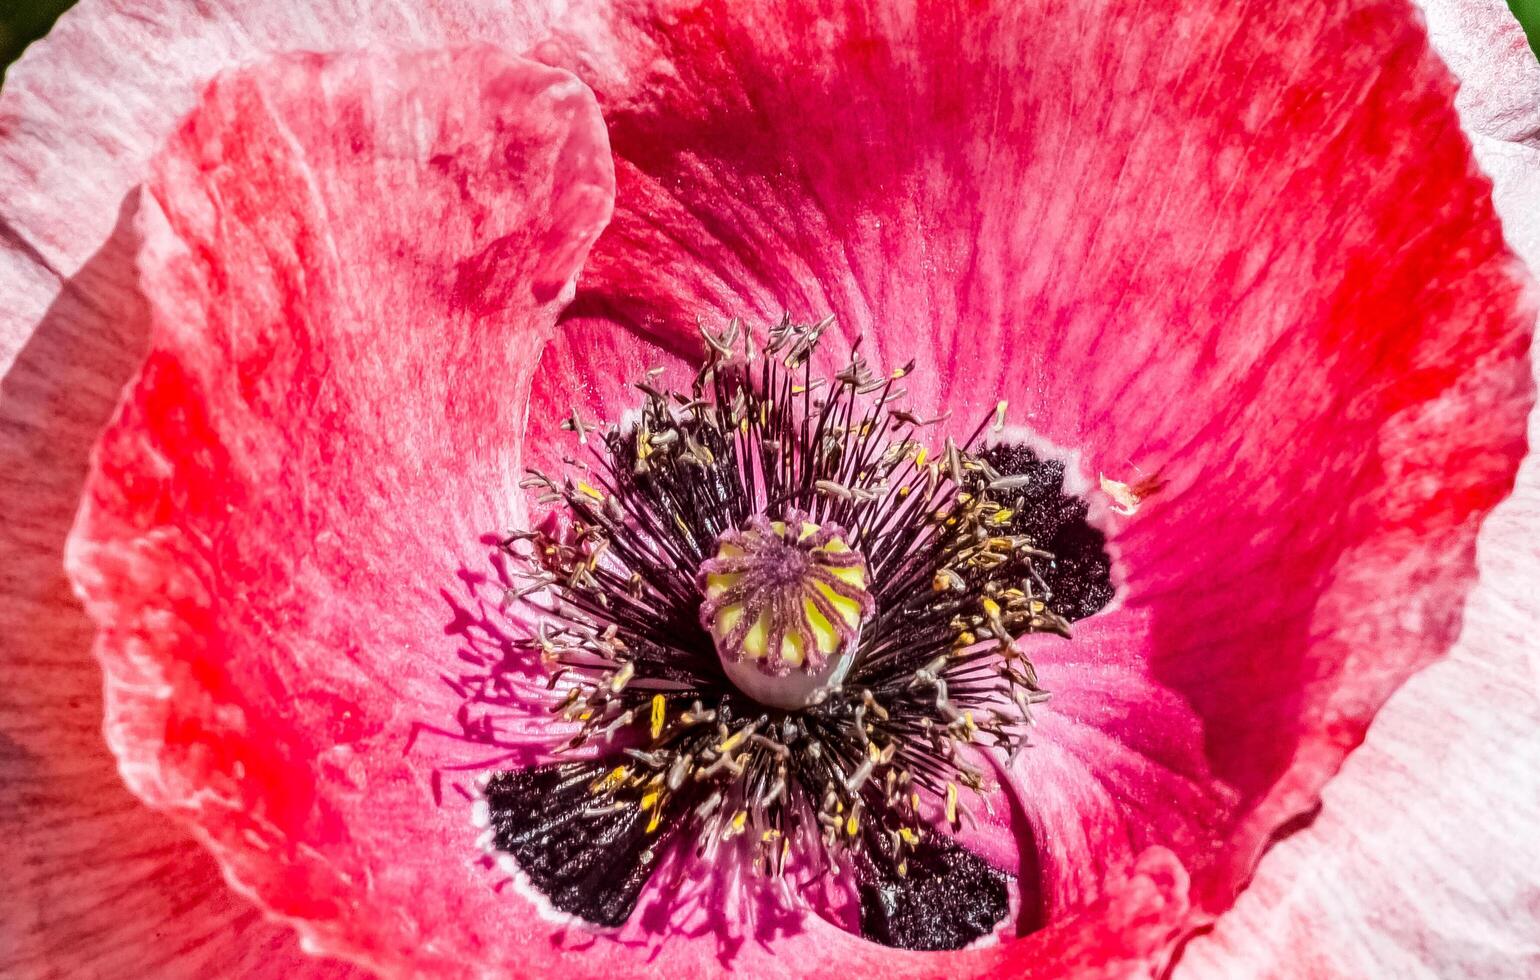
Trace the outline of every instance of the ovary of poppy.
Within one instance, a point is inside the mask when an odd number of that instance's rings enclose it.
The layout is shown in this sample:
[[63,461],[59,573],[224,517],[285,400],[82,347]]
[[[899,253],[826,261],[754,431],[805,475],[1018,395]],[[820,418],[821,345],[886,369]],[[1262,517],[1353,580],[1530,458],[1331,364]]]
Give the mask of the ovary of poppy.
[[[1059,700],[1024,768],[1023,810],[1036,833],[1053,922],[1040,935],[949,962],[949,973],[1005,959],[1044,969],[1168,955],[1173,940],[1226,905],[1273,828],[1305,804],[1397,679],[1441,649],[1452,629],[1475,520],[1502,495],[1518,453],[1525,321],[1516,284],[1418,35],[1390,12],[1310,20],[1332,44],[1287,32],[1273,14],[1184,17],[1140,31],[1190,41],[1162,57],[1130,47],[1117,19],[971,23],[940,18],[928,49],[904,25],[835,18],[805,35],[841,39],[828,72],[774,70],[802,33],[687,11],[652,35],[618,18],[622,71],[602,56],[553,48],[598,89],[618,158],[619,210],[535,376],[527,456],[548,452],[571,402],[615,418],[632,371],[609,353],[689,354],[680,324],[696,312],[775,316],[783,307],[829,309],[893,360],[921,354],[936,381],[927,407],[967,415],[1007,394],[1040,435],[1083,452],[1087,471],[1159,470],[1169,486],[1112,538],[1123,572],[1123,602],[1085,640],[1039,662]],[[402,227],[439,227],[443,196],[389,192],[453,186],[480,204],[475,141],[424,155],[421,129],[392,114],[401,90],[349,62],[292,61],[221,85],[163,165],[146,218],[145,280],[156,325],[151,358],[102,452],[74,566],[105,631],[114,739],[135,790],[200,822],[237,879],[326,948],[388,968],[468,970],[553,951],[517,901],[436,879],[461,830],[424,805],[425,775],[390,739],[431,714],[439,690],[406,686],[436,668],[433,596],[465,555],[450,539],[516,517],[520,383],[535,363],[515,296],[550,304],[564,277],[534,269],[526,292],[503,263],[481,263],[498,228],[416,263],[367,234],[396,206]],[[316,127],[309,71],[353,79],[382,111],[361,128],[409,151],[402,186],[374,181],[364,207],[335,126]],[[815,922],[733,963],[808,967],[868,952]],[[315,158],[308,176],[253,148],[276,145],[259,106]],[[495,338],[507,367],[486,388],[438,382],[445,367],[485,366]],[[397,900],[427,873],[443,903],[418,919]],[[665,963],[698,964],[701,951],[665,926],[656,942]],[[1175,157],[1200,177],[1191,192],[1154,179],[1156,160]],[[631,954],[604,936],[575,963],[596,971]],[[1031,66],[1001,39],[1059,32],[1074,43],[1034,45]],[[206,540],[227,559],[207,567],[164,560]],[[437,321],[426,349],[384,306]],[[438,500],[437,521],[414,522],[405,504],[417,490]],[[882,952],[887,968],[927,973],[940,961]],[[259,220],[280,201],[302,201],[289,228]],[[546,243],[558,266],[578,258],[561,228]],[[1245,76],[1244,98],[1190,73]],[[358,289],[367,269],[411,296]],[[967,58],[1033,85],[993,85]],[[279,327],[313,343],[254,345]],[[615,332],[614,316],[649,330],[646,342]],[[359,608],[393,598],[403,620]],[[483,415],[504,421],[495,431],[463,424]],[[347,327],[374,324],[372,346]],[[340,214],[377,216],[355,229]]]

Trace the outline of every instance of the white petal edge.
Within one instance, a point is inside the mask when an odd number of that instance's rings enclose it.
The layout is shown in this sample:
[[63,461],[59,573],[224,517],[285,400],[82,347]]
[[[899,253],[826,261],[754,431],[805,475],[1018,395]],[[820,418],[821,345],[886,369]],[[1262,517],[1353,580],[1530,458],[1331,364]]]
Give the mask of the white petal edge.
[[0,374],[8,371],[60,289],[111,235],[126,195],[141,182],[149,159],[215,74],[287,51],[356,49],[378,44],[406,48],[489,42],[520,53],[548,34],[553,19],[573,20],[562,2],[518,3],[478,0],[352,0],[324,4],[214,0],[194,5],[176,0],[85,0],[62,16],[48,36],[31,46],[9,71],[0,96],[0,276],[7,302],[0,309]]

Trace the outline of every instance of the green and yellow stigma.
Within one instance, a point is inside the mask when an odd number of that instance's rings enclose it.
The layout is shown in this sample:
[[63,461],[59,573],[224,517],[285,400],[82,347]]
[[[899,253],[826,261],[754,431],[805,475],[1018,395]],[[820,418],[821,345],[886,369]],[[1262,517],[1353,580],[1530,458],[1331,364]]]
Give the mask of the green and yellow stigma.
[[847,533],[835,524],[815,524],[796,511],[777,521],[757,514],[739,528],[719,535],[714,557],[702,563],[700,577],[703,593],[699,621],[711,635],[726,672],[747,693],[762,703],[784,708],[801,708],[844,680],[857,645],[862,621],[874,611],[874,601],[868,589],[868,566],[863,556],[847,544]]

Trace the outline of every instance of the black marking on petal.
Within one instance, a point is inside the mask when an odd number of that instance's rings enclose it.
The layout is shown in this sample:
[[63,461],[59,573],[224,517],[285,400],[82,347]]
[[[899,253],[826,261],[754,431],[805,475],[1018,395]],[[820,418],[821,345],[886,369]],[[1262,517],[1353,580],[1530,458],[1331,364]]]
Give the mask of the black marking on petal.
[[662,832],[647,833],[649,818],[626,793],[594,793],[592,787],[610,771],[609,764],[586,762],[544,766],[520,771],[501,772],[492,777],[482,793],[489,806],[494,847],[511,855],[531,881],[558,909],[604,926],[620,926],[630,916],[641,890],[663,854]]
[[1041,564],[1037,570],[1052,593],[1047,605],[1070,622],[1086,618],[1106,606],[1114,594],[1105,534],[1088,522],[1088,503],[1064,488],[1066,468],[1062,461],[1042,458],[1025,445],[1001,444],[985,449],[979,454],[1005,477],[1030,477],[1026,484],[1004,496],[1017,514],[1011,528],[1036,540],[1054,558]]
[[1009,912],[1007,875],[944,835],[932,833],[906,854],[905,872],[879,848],[873,848],[860,873],[861,935],[888,946],[914,950],[934,951],[959,949],[992,932]]

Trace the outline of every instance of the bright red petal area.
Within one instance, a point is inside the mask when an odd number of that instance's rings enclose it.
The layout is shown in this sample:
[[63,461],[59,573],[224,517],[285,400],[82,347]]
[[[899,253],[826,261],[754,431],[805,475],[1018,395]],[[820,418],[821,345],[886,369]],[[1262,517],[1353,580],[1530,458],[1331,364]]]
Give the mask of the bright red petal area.
[[[1080,454],[1085,476],[1160,484],[1133,516],[1114,519],[1113,544],[1124,579],[1120,604],[1069,653],[1043,652],[1043,678],[1059,699],[1045,711],[1043,746],[1022,763],[1019,794],[1038,835],[1055,922],[1103,900],[1120,870],[1165,848],[1189,872],[1193,923],[1227,907],[1276,831],[1309,807],[1386,697],[1457,634],[1477,524],[1511,487],[1532,388],[1523,365],[1534,312],[1449,104],[1453,88],[1407,8],[1394,4],[1243,5],[1213,11],[1112,2],[1066,9],[1028,3],[1000,11],[932,5],[919,14],[845,7],[704,4],[611,28],[624,49],[551,45],[540,56],[574,66],[599,92],[619,161],[617,215],[586,268],[569,337],[610,319],[662,337],[699,317],[837,314],[846,337],[865,334],[867,354],[887,367],[917,355],[936,380],[909,384],[919,400],[973,422],[1006,396],[1013,420]],[[573,383],[543,374],[535,389],[556,391]]]
[[264,59],[270,51],[355,49],[379,39],[396,45],[433,46],[484,38],[521,51],[546,30],[544,11],[483,0],[372,0],[367,4],[280,4],[219,0],[193,5],[173,0],[82,0],[8,72],[0,97],[0,301],[0,494],[7,504],[0,526],[0,660],[7,683],[0,695],[0,781],[15,790],[0,802],[0,833],[15,845],[0,853],[12,900],[0,904],[0,974],[77,976],[149,974],[158,977],[301,973],[326,968],[300,952],[290,929],[268,923],[229,892],[205,849],[161,815],[144,809],[121,786],[114,759],[101,738],[101,670],[89,651],[94,629],[72,596],[61,565],[64,538],[78,504],[88,453],[143,354],[147,329],[133,269],[137,191],[153,156],[219,70]]
[[88,651],[96,630],[72,595],[60,558],[85,474],[87,457],[136,363],[147,314],[133,287],[131,237],[126,222],[105,248],[84,267],[30,340],[4,380],[5,424],[0,427],[0,493],[7,507],[0,535],[0,744],[0,876],[7,894],[0,906],[0,975],[17,978],[142,976],[180,980],[216,976],[320,978],[361,975],[359,971],[302,954],[291,930],[266,921],[259,910],[226,887],[216,861],[177,822],[147,808],[124,787],[115,759],[102,739],[102,672]]
[[530,372],[587,249],[609,216],[613,179],[604,129],[589,91],[568,74],[487,50],[402,56],[298,57],[219,81],[161,159],[144,198],[141,269],[152,320],[151,354],[102,443],[70,549],[70,571],[102,630],[97,651],[108,673],[107,732],[131,787],[146,800],[195,821],[240,881],[280,914],[311,920],[317,939],[352,928],[362,907],[383,933],[351,944],[415,949],[460,899],[435,876],[446,857],[461,866],[473,852],[464,811],[434,810],[427,777],[405,753],[413,722],[452,718],[453,698],[439,680],[456,573],[485,562],[482,536],[518,520],[519,437]]

